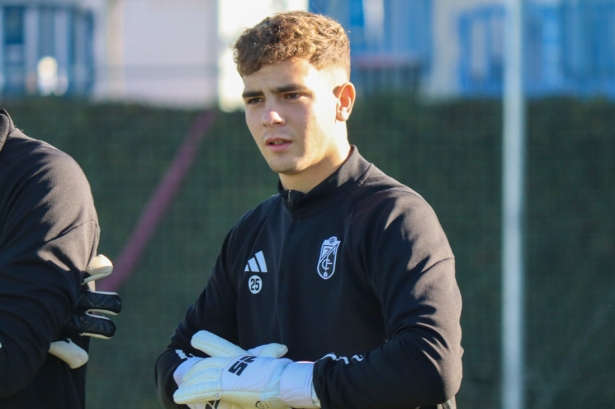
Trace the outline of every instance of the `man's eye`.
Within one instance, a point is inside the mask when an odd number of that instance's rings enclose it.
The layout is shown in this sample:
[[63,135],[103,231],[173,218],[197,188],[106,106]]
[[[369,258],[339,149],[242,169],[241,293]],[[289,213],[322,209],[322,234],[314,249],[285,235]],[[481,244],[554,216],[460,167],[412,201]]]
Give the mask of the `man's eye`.
[[296,99],[300,97],[302,95],[299,93],[290,93],[285,96],[289,99]]
[[252,98],[247,100],[246,99],[246,104],[248,105],[260,103],[263,100],[260,98]]

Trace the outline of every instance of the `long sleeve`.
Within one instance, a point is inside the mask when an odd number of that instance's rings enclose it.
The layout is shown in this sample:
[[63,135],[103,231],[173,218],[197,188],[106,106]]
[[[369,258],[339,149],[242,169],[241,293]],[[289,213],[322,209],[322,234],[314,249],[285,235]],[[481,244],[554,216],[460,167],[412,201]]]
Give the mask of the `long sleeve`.
[[360,213],[352,223],[356,230],[351,236],[357,239],[353,245],[358,270],[364,274],[380,301],[386,327],[387,341],[362,356],[341,358],[331,355],[316,362],[314,372],[314,387],[324,409],[364,407],[395,408],[434,407],[447,401],[457,393],[461,382],[462,366],[461,330],[460,326],[461,298],[455,278],[454,259],[445,236],[433,211],[418,195],[400,195],[398,200],[369,203],[361,208],[371,208],[364,221]]
[[232,231],[223,244],[223,249],[210,276],[207,286],[198,297],[194,304],[187,309],[184,319],[177,327],[167,348],[158,358],[155,367],[155,378],[159,400],[166,409],[183,408],[187,406],[174,404],[173,394],[177,388],[173,375],[178,366],[190,356],[207,357],[203,352],[193,348],[190,343],[193,334],[203,329],[210,331],[238,345],[236,312],[237,306],[237,294],[224,262],[226,251]]
[[74,307],[83,272],[97,248],[99,237],[99,227],[89,184],[81,169],[71,157],[50,146],[26,137],[18,131],[14,131],[0,153],[0,344],[0,397],[8,397],[20,392],[27,393],[26,389],[45,362],[57,359],[47,355],[50,343],[60,335],[62,324]]

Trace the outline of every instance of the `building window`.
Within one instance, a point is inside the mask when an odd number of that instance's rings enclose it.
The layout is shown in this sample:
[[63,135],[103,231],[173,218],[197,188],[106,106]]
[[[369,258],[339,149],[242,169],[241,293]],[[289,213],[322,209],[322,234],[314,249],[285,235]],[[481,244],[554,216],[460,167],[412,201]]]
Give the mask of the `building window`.
[[[615,1],[581,2],[563,0],[558,3],[546,3],[530,2],[525,6],[524,23],[524,89],[528,96],[567,95],[591,96],[600,94],[615,98]],[[504,22],[507,15],[502,5],[482,5],[462,13],[459,18],[459,33],[460,51],[459,70],[460,88],[463,95],[470,96],[478,95],[499,96],[503,90]]]
[[3,89],[3,93],[9,95],[19,95],[25,93],[25,70],[24,17],[24,7],[16,7],[8,6],[3,8],[2,18],[3,36],[2,46],[3,56],[3,79],[2,83]]
[[352,49],[352,80],[355,84],[359,93],[370,94],[385,91],[408,92],[416,91],[422,79],[428,75],[431,70],[433,49],[432,38],[432,0],[397,1],[393,0],[339,0],[335,1],[319,0],[310,0],[309,7],[311,11],[328,15],[340,22],[348,32]]
[[31,6],[8,6],[0,7],[0,74],[0,94],[13,96],[28,95],[89,95],[92,91],[94,80],[93,35],[93,17],[92,12],[74,7],[39,4]]

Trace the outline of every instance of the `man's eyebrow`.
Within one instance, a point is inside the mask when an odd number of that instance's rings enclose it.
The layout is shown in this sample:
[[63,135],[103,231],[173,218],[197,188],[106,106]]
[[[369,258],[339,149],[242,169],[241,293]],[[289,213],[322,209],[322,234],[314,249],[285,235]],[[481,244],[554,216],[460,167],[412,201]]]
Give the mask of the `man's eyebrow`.
[[242,98],[244,99],[262,96],[264,95],[262,91],[244,91],[242,94]]
[[[290,84],[282,86],[271,89],[272,93],[277,94],[291,92],[304,91],[308,88],[299,84]],[[243,99],[251,98],[263,96],[265,92],[259,91],[245,91],[241,94]]]
[[303,91],[307,89],[308,88],[304,86],[299,84],[291,84],[287,85],[275,88],[272,91],[275,93],[283,93],[297,91]]

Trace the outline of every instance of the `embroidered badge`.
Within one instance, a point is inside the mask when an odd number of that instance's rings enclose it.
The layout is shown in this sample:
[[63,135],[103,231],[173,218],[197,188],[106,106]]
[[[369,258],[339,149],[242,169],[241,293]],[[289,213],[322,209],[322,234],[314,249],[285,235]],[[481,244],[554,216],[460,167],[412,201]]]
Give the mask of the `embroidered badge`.
[[326,240],[324,240],[321,248],[317,271],[320,277],[326,280],[330,278],[334,274],[335,270],[336,261],[337,253],[339,247],[340,241],[334,236]]

